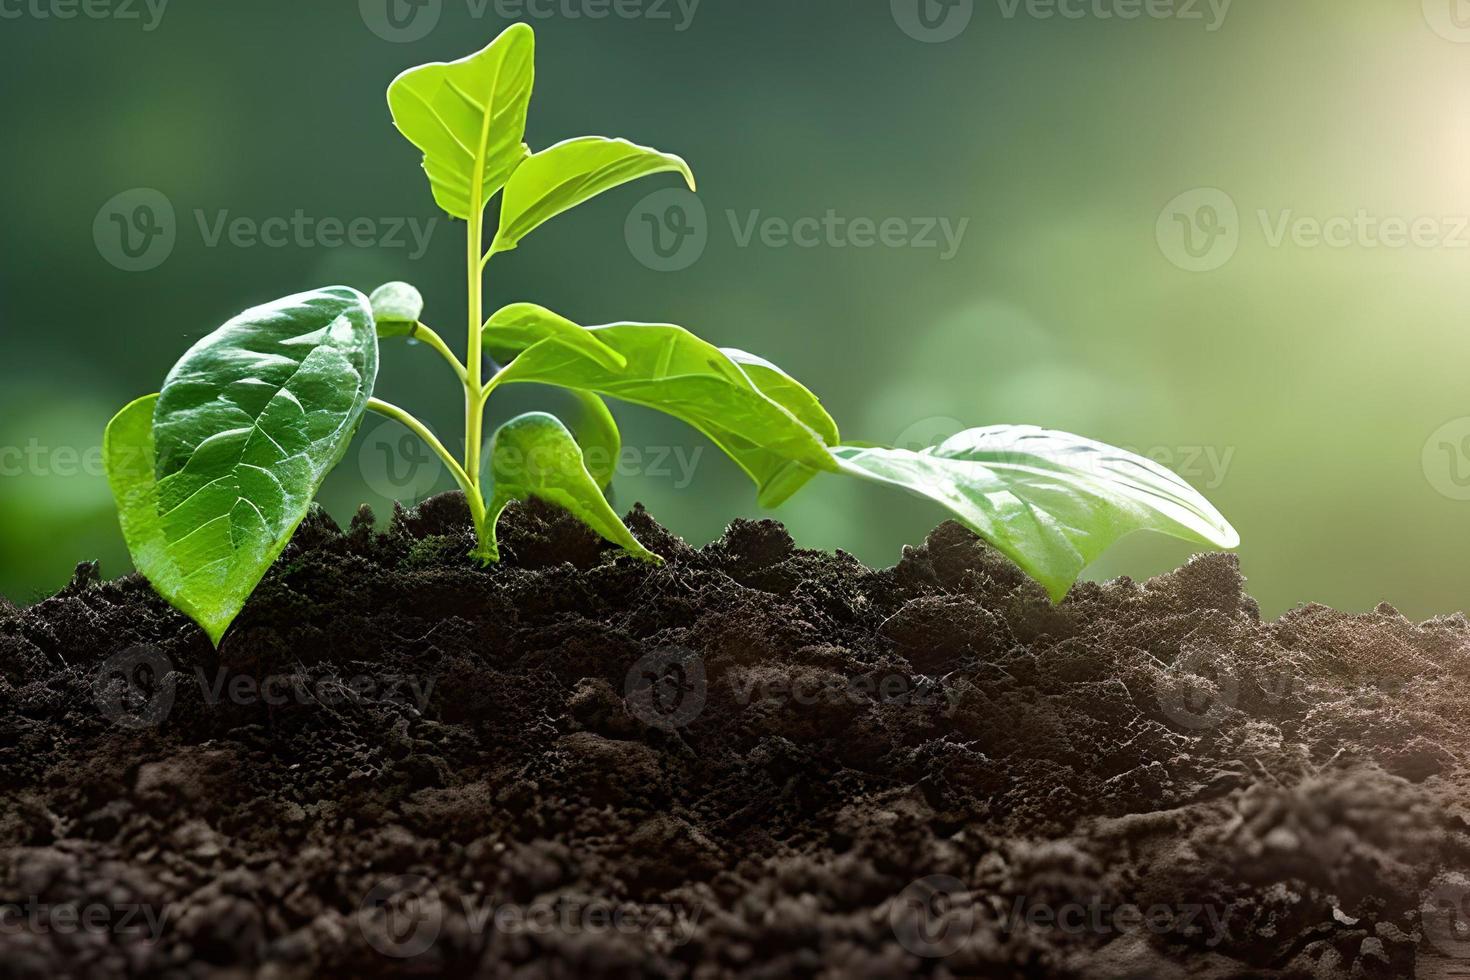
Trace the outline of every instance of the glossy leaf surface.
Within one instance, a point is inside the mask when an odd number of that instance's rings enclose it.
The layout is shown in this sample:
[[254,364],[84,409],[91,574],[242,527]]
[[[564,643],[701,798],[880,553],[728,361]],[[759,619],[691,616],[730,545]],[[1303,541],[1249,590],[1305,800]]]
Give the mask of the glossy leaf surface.
[[336,287],[290,297],[244,312],[193,346],[168,375],[160,394],[130,404],[109,425],[106,442],[108,473],[134,563],[165,598],[196,620],[216,644],[305,515],[323,480],[345,453],[365,410],[377,373],[377,339],[368,299],[352,289]]
[[560,143],[531,156],[513,172],[504,189],[500,226],[491,252],[514,250],[525,236],[548,220],[618,186],[646,176],[667,172],[680,172],[692,192],[695,188],[694,175],[683,158],[619,139],[585,137]]
[[415,286],[401,282],[391,282],[381,286],[371,294],[370,301],[379,338],[403,337],[412,335],[421,319],[425,303],[422,296]]
[[583,329],[588,338],[624,360],[623,368],[610,368],[607,358],[593,356],[585,341],[567,342],[565,318],[526,303],[498,313],[486,331],[487,345],[495,331],[495,319],[505,318],[520,323],[522,345],[542,330],[544,339],[528,345],[503,372],[500,383],[537,382],[591,392],[661,411],[687,422],[709,437],[757,482],[762,506],[775,506],[797,489],[813,472],[838,468],[826,447],[836,440],[837,428],[815,397],[775,366],[738,351],[723,351],[675,325],[624,323]]
[[535,33],[528,25],[515,24],[479,53],[451,63],[432,63],[406,71],[391,83],[387,96],[395,124],[405,137],[424,153],[423,165],[437,202],[452,217],[467,220],[495,194],[530,153],[523,142],[529,102],[534,84]]
[[1005,554],[1045,587],[1054,601],[1061,601],[1083,570],[1121,537],[1138,530],[1154,530],[1210,546],[1232,548],[1240,542],[1237,533],[1212,505],[1177,475],[1148,459],[1079,436],[1028,426],[996,426],[966,430],[935,447],[917,451],[839,446],[831,450],[844,472],[918,493],[948,508],[957,518]]
[[525,500],[533,497],[566,509],[607,540],[642,559],[657,562],[662,560],[636,540],[607,502],[598,483],[584,465],[583,454],[571,432],[555,417],[544,413],[530,413],[511,420],[497,431],[492,446],[490,461],[495,493],[488,513],[492,536],[487,549],[493,557],[496,552],[492,529],[502,510],[513,500]]

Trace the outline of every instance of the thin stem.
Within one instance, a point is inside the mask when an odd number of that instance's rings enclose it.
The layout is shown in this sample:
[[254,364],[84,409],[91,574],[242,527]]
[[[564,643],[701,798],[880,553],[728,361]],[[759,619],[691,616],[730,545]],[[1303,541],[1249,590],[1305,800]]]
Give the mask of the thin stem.
[[466,467],[478,496],[483,417],[483,365],[481,327],[483,318],[483,292],[481,254],[483,231],[483,211],[477,206],[472,206],[467,236],[468,306],[468,335],[465,384],[466,392]]
[[478,523],[483,520],[485,505],[477,488],[461,465],[433,433],[421,422],[405,410],[380,399],[371,398],[367,405],[368,409],[398,422],[414,433],[439,456],[466,495],[472,512]]
[[419,340],[439,353],[449,364],[455,372],[461,383],[465,383],[467,376],[467,370],[443,339],[434,331],[425,324],[419,322],[409,334],[410,339]]

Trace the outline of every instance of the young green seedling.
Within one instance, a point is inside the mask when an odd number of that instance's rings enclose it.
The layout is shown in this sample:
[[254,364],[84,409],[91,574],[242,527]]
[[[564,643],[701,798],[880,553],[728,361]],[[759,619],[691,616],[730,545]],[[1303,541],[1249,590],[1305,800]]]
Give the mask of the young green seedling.
[[[623,524],[604,497],[621,439],[604,397],[642,405],[682,418],[726,452],[755,482],[761,506],[776,507],[823,470],[891,484],[932,498],[1010,557],[1060,601],[1084,567],[1122,535],[1149,528],[1207,544],[1233,548],[1239,538],[1216,510],[1177,476],[1146,459],[1068,434],[1011,426],[974,429],[922,451],[843,445],[836,424],[813,394],[776,366],[749,353],[709,345],[680,326],[625,322],[587,328],[534,304],[515,304],[484,317],[483,275],[492,256],[514,249],[540,224],[637,177],[676,172],[694,189],[693,173],[681,158],[621,140],[586,136],[532,153],[523,140],[534,75],[534,34],[516,24],[475,56],[408,70],[391,84],[387,99],[398,130],[419,149],[437,205],[467,226],[466,270],[469,317],[464,361],[424,321],[424,301],[414,286],[391,282],[367,296],[349,287],[322,288],[245,311],[195,344],[169,372],[159,392],[125,406],[106,429],[105,456],[122,528],[135,564],[161,594],[219,641],[307,512],[326,475],[340,462],[368,410],[398,420],[433,449],[465,495],[479,540],[473,554],[485,562],[497,561],[496,520],[509,502],[536,497],[567,509],[602,536],[641,560],[660,561]],[[464,449],[457,457],[409,412],[374,397],[380,341],[416,339],[441,355],[465,392]],[[488,460],[481,460],[486,403],[496,389],[517,382],[566,388],[579,402],[585,421],[574,434],[553,416],[534,412],[509,421],[492,438]],[[499,194],[499,219],[489,248],[484,245],[487,206]],[[485,377],[487,351],[506,365]]]

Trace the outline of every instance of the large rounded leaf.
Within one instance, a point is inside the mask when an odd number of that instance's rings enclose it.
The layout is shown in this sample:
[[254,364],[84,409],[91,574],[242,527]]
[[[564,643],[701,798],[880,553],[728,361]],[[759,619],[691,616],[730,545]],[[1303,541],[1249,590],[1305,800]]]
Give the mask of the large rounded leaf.
[[1240,538],[1220,513],[1181,478],[1146,458],[1075,435],[1027,426],[997,426],[967,430],[934,447],[915,452],[901,449],[837,447],[831,451],[844,472],[913,491],[942,504],[1044,586],[1055,602],[1064,597],[1083,569],[1120,538],[1134,530],[1155,530],[1208,545],[1232,549]]
[[514,24],[480,52],[456,62],[427,64],[402,73],[389,87],[388,100],[396,126],[424,155],[423,165],[438,205],[453,217],[466,220],[477,214],[530,153],[523,141],[529,103],[534,82],[534,32],[527,24]]
[[117,501],[124,533],[137,567],[164,597],[197,621],[216,644],[305,515],[325,476],[341,459],[363,415],[376,378],[378,356],[372,309],[364,296],[353,289],[336,287],[293,296],[245,312],[195,344],[169,373],[161,393],[128,405],[109,425],[106,441],[108,477]]

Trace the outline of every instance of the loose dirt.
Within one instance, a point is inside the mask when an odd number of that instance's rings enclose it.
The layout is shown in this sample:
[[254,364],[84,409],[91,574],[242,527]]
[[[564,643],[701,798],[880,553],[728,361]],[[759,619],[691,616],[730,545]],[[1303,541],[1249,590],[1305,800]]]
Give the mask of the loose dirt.
[[449,494],[397,515],[382,534],[365,511],[344,532],[319,512],[309,518],[218,650],[136,576],[103,583],[85,566],[68,589],[23,611],[0,603],[0,977],[360,977],[418,975],[546,977],[1435,977],[1470,976],[1470,623],[1459,614],[1414,625],[1387,605],[1361,616],[1309,605],[1263,623],[1233,556],[1204,555],[1152,581],[1079,585],[1060,607],[969,531],[947,522],[891,569],[870,570],[848,555],[799,550],[779,523],[736,521],[721,540],[695,551],[635,508],[629,524],[668,563],[648,566],[611,550],[565,515],[540,506],[513,508],[502,524],[504,563],[484,570],[466,558],[472,532],[462,498]]

